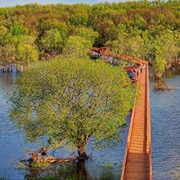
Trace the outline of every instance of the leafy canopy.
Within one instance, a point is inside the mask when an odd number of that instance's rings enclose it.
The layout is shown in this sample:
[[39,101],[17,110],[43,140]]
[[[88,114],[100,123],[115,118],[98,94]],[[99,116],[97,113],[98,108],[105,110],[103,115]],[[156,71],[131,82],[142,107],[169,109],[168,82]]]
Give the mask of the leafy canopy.
[[35,67],[28,70],[18,79],[16,90],[12,98],[13,106],[11,112],[11,116],[20,128],[24,130],[27,140],[34,141],[47,137],[49,145],[55,148],[62,146],[69,145],[72,147],[80,149],[81,147],[84,149],[90,137],[94,136],[98,145],[113,145],[113,143],[120,139],[120,129],[125,123],[125,119],[133,103],[134,89],[124,70],[120,67],[114,67],[101,61],[92,61],[88,59],[75,59],[69,58],[67,59],[62,59],[45,62],[39,64]]
[[80,58],[84,58],[88,56],[88,53],[90,49],[92,46],[92,42],[90,40],[83,38],[85,37],[75,36],[69,36],[69,38],[68,38],[65,46],[63,50],[63,56],[71,58],[76,57],[77,59]]

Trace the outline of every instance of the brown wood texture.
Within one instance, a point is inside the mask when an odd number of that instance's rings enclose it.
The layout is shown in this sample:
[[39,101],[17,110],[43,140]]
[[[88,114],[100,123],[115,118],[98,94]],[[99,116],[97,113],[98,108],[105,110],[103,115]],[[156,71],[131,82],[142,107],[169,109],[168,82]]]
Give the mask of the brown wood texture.
[[138,85],[140,90],[140,94],[141,94],[140,100],[136,99],[136,100],[132,113],[131,122],[127,141],[127,145],[125,154],[123,167],[122,171],[121,180],[151,180],[152,178],[152,165],[151,144],[151,134],[150,113],[149,92],[149,85],[148,70],[148,66],[147,63],[145,69],[144,67],[138,81]]

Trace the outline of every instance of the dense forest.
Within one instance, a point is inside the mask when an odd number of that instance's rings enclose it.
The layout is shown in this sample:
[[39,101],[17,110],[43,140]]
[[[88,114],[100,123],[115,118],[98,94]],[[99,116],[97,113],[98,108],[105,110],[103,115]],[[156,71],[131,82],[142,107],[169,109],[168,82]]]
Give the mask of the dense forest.
[[100,46],[109,45],[112,51],[129,55],[135,58],[145,59],[151,63],[155,72],[160,74],[179,61],[180,55],[180,1],[178,0],[163,2],[165,1],[156,1],[150,2],[145,0],[137,2],[101,3],[92,5],[86,4],[76,4],[72,5],[64,4],[57,4],[41,5],[36,3],[20,6],[0,8],[0,61],[1,65],[6,65],[14,63],[18,65],[28,65],[35,61],[48,60],[54,57],[62,54],[70,56],[86,56],[86,55],[91,46]]

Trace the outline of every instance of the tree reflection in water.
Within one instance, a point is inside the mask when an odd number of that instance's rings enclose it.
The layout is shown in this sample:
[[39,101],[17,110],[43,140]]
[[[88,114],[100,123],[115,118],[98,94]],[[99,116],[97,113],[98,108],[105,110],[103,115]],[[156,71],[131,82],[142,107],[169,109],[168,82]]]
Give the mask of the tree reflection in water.
[[155,81],[154,81],[153,85],[153,89],[156,90],[172,90],[173,88],[169,85],[162,79],[160,79]]
[[111,165],[104,165],[100,170],[99,174],[95,175],[93,175],[89,173],[87,168],[86,167],[86,161],[84,160],[79,160],[81,161],[67,163],[56,165],[52,167],[50,167],[35,169],[31,168],[26,170],[24,175],[24,179],[29,180],[52,180],[113,180],[115,179],[113,169]]

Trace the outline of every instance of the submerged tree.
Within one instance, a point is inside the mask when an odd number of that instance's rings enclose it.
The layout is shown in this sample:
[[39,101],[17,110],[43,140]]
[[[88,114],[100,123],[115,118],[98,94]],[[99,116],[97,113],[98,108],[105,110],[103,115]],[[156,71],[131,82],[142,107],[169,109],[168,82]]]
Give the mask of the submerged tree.
[[77,148],[79,157],[82,158],[87,158],[86,150],[86,146],[90,137],[94,137],[96,141],[96,145],[100,147],[115,145],[120,139],[120,130],[125,123],[125,119],[129,111],[132,107],[134,94],[134,89],[124,70],[120,67],[115,67],[100,61],[91,61],[88,59],[69,59],[54,60],[50,62],[44,62],[26,71],[18,80],[16,90],[12,98],[12,105],[11,116],[18,126],[23,129],[27,140],[32,141],[39,140],[46,136],[47,140],[48,146],[55,149],[59,147],[68,146],[73,148]]

